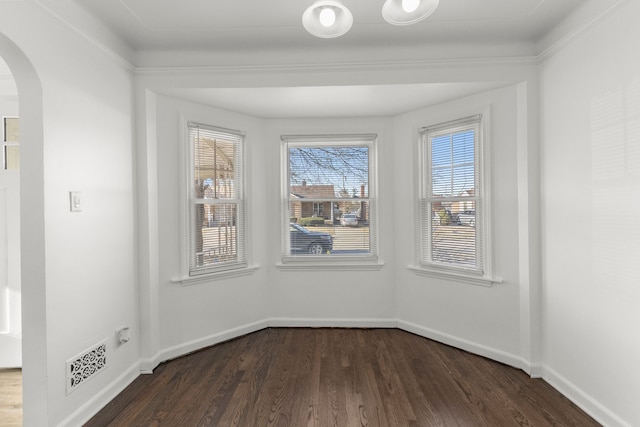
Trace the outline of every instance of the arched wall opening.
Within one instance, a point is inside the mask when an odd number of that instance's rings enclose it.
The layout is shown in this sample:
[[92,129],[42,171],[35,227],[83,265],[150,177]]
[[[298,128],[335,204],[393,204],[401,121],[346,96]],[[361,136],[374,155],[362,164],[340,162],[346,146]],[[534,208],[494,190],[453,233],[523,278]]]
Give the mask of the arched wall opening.
[[44,201],[43,113],[42,85],[35,68],[21,48],[6,36],[0,33],[0,56],[6,63],[14,77],[18,93],[19,104],[21,156],[20,177],[21,186],[20,207],[20,220],[22,304],[23,402],[24,413],[23,422],[25,426],[46,425],[48,408],[47,401],[47,351],[45,262]]

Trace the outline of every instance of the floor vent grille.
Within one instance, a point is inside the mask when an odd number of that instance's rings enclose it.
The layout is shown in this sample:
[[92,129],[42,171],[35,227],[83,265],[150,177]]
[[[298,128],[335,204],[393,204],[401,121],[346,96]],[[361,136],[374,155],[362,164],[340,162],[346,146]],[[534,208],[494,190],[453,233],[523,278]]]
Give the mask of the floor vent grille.
[[66,390],[68,394],[74,391],[80,386],[106,368],[107,364],[107,340],[106,340],[66,361],[66,370],[67,374],[66,381]]

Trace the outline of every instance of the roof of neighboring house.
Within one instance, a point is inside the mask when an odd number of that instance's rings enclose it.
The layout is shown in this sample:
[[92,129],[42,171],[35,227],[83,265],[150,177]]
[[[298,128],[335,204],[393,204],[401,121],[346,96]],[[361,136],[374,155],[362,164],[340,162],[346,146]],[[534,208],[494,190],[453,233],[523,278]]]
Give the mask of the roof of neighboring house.
[[310,198],[314,199],[323,198],[336,198],[334,187],[333,185],[295,185],[290,187],[290,193],[293,198]]

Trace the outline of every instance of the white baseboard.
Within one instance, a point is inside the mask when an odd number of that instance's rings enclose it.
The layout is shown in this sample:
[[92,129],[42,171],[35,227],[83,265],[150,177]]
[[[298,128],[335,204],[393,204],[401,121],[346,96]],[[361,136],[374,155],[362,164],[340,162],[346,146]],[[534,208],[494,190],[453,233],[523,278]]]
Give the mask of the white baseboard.
[[542,366],[542,378],[559,392],[570,400],[597,421],[604,426],[611,427],[632,427],[631,425],[612,412],[561,375],[548,366]]
[[570,400],[593,418],[604,426],[611,427],[632,427],[626,422],[552,369],[545,365],[537,363],[533,364],[521,357],[447,334],[404,321],[397,320],[398,328],[469,352],[521,369],[526,372],[533,378],[541,378]]
[[398,328],[433,340],[454,347],[494,360],[507,365],[521,369],[529,374],[533,371],[530,363],[521,357],[516,355],[499,350],[457,337],[402,320],[398,320],[397,323]]
[[150,374],[162,362],[176,358],[209,346],[213,345],[270,327],[332,327],[355,328],[396,328],[397,324],[395,319],[353,319],[347,318],[343,319],[321,318],[269,318],[263,320],[224,331],[196,340],[165,349],[161,350],[151,358],[141,360],[140,365],[140,370],[142,374]]
[[257,322],[252,323],[227,330],[202,338],[188,342],[159,351],[156,355],[149,359],[143,359],[140,363],[140,369],[141,373],[146,374],[152,373],[155,368],[162,362],[173,359],[207,347],[267,328],[269,324],[268,320],[262,320]]
[[84,425],[90,419],[103,408],[137,378],[140,376],[140,368],[138,363],[135,363],[119,376],[110,384],[104,388],[60,423],[59,422],[58,427],[72,427]]
[[540,363],[531,363],[530,366],[530,372],[528,372],[532,379],[533,378],[543,378],[544,370],[544,366]]
[[530,374],[536,373],[540,376],[539,367],[533,366],[521,357],[465,340],[408,322],[391,318],[384,319],[362,318],[300,318],[274,317],[217,333],[213,335],[162,350],[153,357],[141,360],[140,369],[142,374],[151,373],[162,362],[176,358],[209,346],[213,345],[270,327],[306,327],[317,328],[324,327],[347,328],[397,328],[480,355],[505,364],[519,368]]
[[306,327],[317,328],[324,327],[347,328],[397,328],[397,323],[396,319],[379,319],[357,318],[271,318],[267,321],[270,327]]
[[206,337],[162,350],[150,359],[145,359],[130,368],[105,389],[72,414],[58,426],[62,427],[80,425],[89,419],[123,390],[141,373],[150,373],[161,363],[190,353],[194,351],[270,327],[299,327],[374,328],[397,328],[445,344],[521,369],[534,378],[542,378],[596,420],[607,427],[631,427],[631,425],[623,420],[552,369],[542,364],[533,364],[519,356],[406,321],[396,319],[330,318],[287,318],[282,317],[266,319],[220,332]]

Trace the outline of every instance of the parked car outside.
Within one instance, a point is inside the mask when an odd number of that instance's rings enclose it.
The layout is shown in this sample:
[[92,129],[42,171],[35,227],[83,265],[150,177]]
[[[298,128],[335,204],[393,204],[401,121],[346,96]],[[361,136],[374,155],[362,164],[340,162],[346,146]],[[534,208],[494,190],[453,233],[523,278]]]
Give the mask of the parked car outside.
[[357,214],[343,214],[340,220],[341,227],[342,226],[348,226],[357,227],[358,225],[358,219],[356,215]]
[[458,223],[461,225],[475,226],[475,222],[476,218],[475,211],[473,211],[467,210],[469,211],[464,211],[459,214],[458,215]]
[[290,223],[290,243],[291,253],[305,253],[314,255],[318,255],[330,252],[333,248],[333,240],[331,234],[320,232],[313,232],[295,223]]

